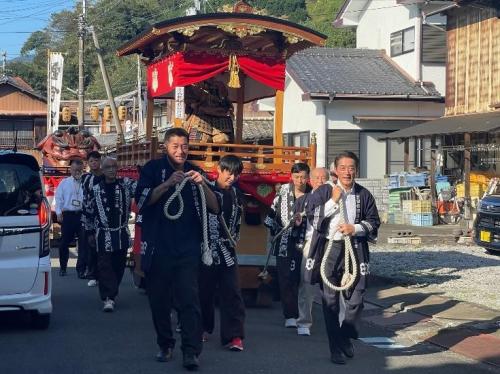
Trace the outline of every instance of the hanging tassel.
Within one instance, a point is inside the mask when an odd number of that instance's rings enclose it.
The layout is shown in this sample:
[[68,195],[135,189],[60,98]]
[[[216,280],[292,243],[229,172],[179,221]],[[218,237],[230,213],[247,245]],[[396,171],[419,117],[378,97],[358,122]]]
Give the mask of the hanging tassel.
[[231,54],[229,58],[229,67],[230,79],[228,85],[228,87],[233,88],[239,88],[241,87],[239,77],[239,66],[236,55],[232,54]]

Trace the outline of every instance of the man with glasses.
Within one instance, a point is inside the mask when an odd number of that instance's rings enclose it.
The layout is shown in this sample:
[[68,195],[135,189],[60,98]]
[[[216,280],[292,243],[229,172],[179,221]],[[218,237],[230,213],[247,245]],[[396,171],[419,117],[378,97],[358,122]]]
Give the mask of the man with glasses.
[[81,246],[81,220],[83,201],[83,193],[81,179],[83,168],[83,162],[79,159],[71,160],[70,167],[71,176],[63,179],[57,188],[55,194],[56,209],[57,220],[61,226],[61,237],[59,249],[59,257],[60,267],[59,276],[66,276],[68,259],[69,259],[69,244],[78,236],[78,246],[79,250]]
[[113,312],[115,308],[115,301],[124,272],[126,263],[127,252],[130,245],[130,236],[128,224],[131,207],[131,201],[135,192],[136,182],[126,178],[117,178],[118,165],[116,159],[108,157],[102,161],[102,169],[104,177],[98,184],[94,185],[89,194],[91,217],[90,215],[91,228],[95,235],[90,236],[89,240],[95,240],[97,250],[98,282],[100,296],[103,303],[103,312]]
[[[320,187],[312,193],[306,208],[307,218],[314,228],[309,254],[306,264],[306,271],[305,278],[313,284],[319,283],[322,289],[323,311],[327,331],[332,362],[338,364],[346,364],[346,357],[351,358],[355,355],[351,339],[358,339],[358,324],[363,305],[363,299],[367,284],[367,277],[369,273],[369,251],[368,242],[376,240],[377,233],[380,222],[374,197],[368,190],[355,182],[355,178],[359,163],[358,157],[353,152],[345,151],[336,157],[334,163],[334,172],[338,177],[337,184],[326,184]],[[344,255],[346,257],[345,238],[350,239],[357,261],[357,276],[352,287],[346,291],[338,292],[328,288],[323,282],[320,272],[321,262],[326,261],[328,281],[339,287],[344,271]],[[339,320],[341,296],[345,302],[345,315],[341,323]],[[329,258],[323,259],[324,254],[329,243],[333,241]]]

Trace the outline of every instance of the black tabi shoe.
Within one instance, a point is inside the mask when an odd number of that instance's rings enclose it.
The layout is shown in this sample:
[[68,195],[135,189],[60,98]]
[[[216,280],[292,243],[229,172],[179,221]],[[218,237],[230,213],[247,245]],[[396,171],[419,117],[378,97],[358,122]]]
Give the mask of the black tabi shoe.
[[161,362],[168,362],[172,360],[173,356],[173,349],[171,348],[167,348],[165,349],[160,349],[160,350],[156,355],[156,361]]
[[354,356],[354,348],[350,338],[345,338],[345,339],[340,346],[340,348],[344,355],[348,358],[353,358]]
[[331,361],[336,364],[342,365],[346,364],[346,360],[344,354],[340,351],[336,351],[332,353],[331,354]]
[[193,354],[184,354],[183,357],[183,367],[190,371],[194,371],[198,370],[199,366],[199,360],[197,356]]
[[61,269],[59,272],[59,276],[60,276],[62,277],[67,275],[67,271],[65,269]]

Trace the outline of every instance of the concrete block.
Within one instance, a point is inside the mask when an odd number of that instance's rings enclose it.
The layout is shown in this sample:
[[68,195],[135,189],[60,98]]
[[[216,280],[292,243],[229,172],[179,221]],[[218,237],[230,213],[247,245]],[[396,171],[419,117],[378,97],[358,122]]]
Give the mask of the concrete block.
[[393,244],[412,245],[420,245],[421,243],[421,237],[415,236],[411,237],[388,237],[388,244]]

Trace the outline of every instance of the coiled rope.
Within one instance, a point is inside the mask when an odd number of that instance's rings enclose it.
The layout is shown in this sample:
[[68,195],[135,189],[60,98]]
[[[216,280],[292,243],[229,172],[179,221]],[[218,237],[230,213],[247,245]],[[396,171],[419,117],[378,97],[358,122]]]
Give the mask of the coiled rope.
[[[349,235],[343,235],[345,245],[344,264],[344,272],[339,286],[337,286],[328,280],[327,268],[327,264],[333,245],[333,234],[332,234],[320,266],[320,272],[323,283],[325,286],[334,291],[342,291],[350,289],[354,284],[356,280],[358,272],[358,266],[351,239]],[[345,224],[344,202],[342,198],[341,198],[338,203],[339,204],[340,216],[339,224]]]
[[[184,209],[184,203],[181,195],[181,191],[190,180],[190,178],[185,178],[181,183],[177,184],[174,193],[169,197],[164,205],[164,214],[166,218],[172,220],[176,220],[180,218],[183,213]],[[200,194],[202,213],[202,232],[203,236],[202,259],[203,263],[208,266],[212,265],[213,261],[213,257],[208,244],[208,220],[206,202],[206,198],[203,186],[198,184],[198,187]],[[176,198],[179,200],[179,208],[178,212],[172,215],[169,212],[169,208],[171,204]]]

